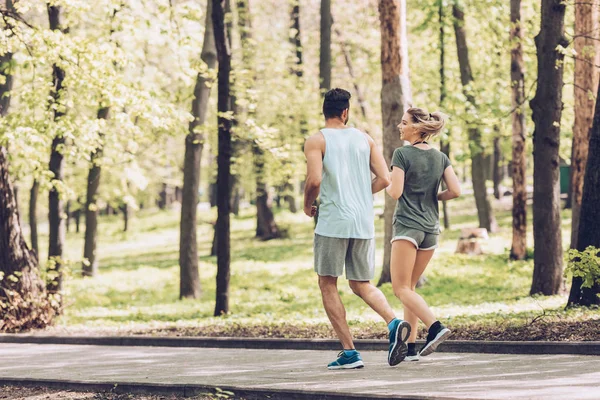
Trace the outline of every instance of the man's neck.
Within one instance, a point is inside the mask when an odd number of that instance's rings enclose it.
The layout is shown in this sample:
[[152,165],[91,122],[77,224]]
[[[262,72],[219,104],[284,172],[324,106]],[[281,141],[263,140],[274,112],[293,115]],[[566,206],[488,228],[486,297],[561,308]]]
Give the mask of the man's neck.
[[333,119],[327,119],[325,122],[325,126],[326,128],[335,129],[343,129],[348,127],[341,121],[342,120],[335,118],[331,118]]

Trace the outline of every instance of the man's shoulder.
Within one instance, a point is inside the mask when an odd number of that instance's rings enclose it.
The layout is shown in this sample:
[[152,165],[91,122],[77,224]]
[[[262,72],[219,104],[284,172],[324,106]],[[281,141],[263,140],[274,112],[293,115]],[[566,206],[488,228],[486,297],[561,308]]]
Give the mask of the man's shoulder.
[[320,131],[308,137],[305,142],[305,151],[306,149],[317,148],[322,148],[325,142],[325,139],[322,133]]

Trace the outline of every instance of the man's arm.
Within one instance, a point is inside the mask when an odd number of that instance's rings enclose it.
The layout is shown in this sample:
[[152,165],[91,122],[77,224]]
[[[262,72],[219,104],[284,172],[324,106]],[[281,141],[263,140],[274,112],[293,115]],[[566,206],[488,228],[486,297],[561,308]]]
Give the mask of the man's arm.
[[304,191],[304,211],[307,216],[312,217],[316,214],[316,209],[313,205],[320,192],[320,187],[322,179],[323,160],[324,148],[324,137],[319,133],[308,138],[305,143],[304,151],[307,162],[307,173]]
[[373,173],[375,177],[372,182],[372,192],[373,194],[377,193],[387,187],[390,183],[390,179],[387,165],[384,159],[383,155],[371,137],[367,135],[369,143],[371,148],[370,163],[370,168]]

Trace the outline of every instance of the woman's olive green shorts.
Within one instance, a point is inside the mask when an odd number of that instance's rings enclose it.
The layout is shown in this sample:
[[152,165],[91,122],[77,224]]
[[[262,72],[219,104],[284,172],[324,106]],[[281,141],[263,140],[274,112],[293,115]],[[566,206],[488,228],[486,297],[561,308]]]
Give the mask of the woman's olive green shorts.
[[438,248],[438,234],[428,233],[421,230],[405,226],[394,220],[393,227],[393,237],[391,241],[392,242],[399,240],[405,240],[413,243],[418,250],[432,250]]

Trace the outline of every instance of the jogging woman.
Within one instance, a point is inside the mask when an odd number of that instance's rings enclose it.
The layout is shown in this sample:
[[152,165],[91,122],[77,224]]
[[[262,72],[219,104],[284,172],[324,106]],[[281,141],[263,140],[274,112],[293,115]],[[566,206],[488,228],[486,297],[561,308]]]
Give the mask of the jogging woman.
[[[428,141],[439,134],[445,126],[445,115],[439,112],[430,113],[420,108],[408,108],[398,126],[402,140],[407,141],[412,145],[401,147],[395,150],[392,160],[391,184],[386,189],[391,197],[398,200],[393,219],[393,234],[391,256],[391,274],[393,290],[404,306],[404,320],[410,324],[412,329],[408,341],[408,353],[406,360],[416,361],[421,356],[430,355],[452,332],[438,321],[423,298],[415,292],[417,282],[425,270],[438,245],[439,231],[439,220],[438,201],[454,199],[460,195],[459,182],[447,156],[429,145]],[[419,318],[428,329],[428,336],[425,344],[417,354],[415,346]],[[448,189],[438,193],[442,179],[445,183]]]

